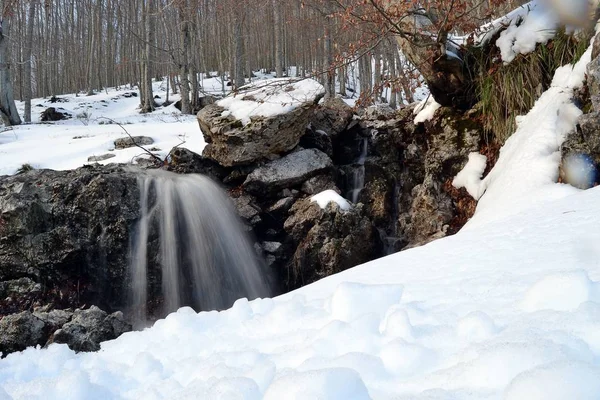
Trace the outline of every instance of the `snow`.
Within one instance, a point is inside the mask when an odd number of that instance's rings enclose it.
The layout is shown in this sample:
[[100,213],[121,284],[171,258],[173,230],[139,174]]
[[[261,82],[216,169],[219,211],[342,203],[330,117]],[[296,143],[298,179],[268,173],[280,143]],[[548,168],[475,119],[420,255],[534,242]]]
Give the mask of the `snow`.
[[510,25],[500,35],[496,43],[501,51],[502,60],[506,63],[510,63],[519,54],[526,54],[535,50],[537,44],[545,44],[555,36],[556,32],[560,25],[560,20],[558,15],[550,7],[544,7],[539,3],[534,1],[524,8],[528,11],[521,14],[518,18],[514,18],[510,21]]
[[[554,37],[558,29],[562,26],[566,26],[568,32],[573,32],[575,28],[587,27],[590,22],[593,8],[591,3],[597,4],[597,0],[534,0],[521,6],[504,16],[481,27],[475,38],[475,42],[481,45],[487,43],[496,34],[503,29],[496,43],[501,52],[501,58],[506,63],[510,63],[520,54],[527,54],[535,50],[538,44],[545,44]],[[452,38],[459,43],[464,43],[465,38]]]
[[474,199],[479,199],[483,193],[480,193],[481,185],[481,179],[487,165],[487,156],[474,152],[469,155],[468,161],[464,168],[457,174],[452,183],[455,188],[459,189],[464,187],[467,191]]
[[414,399],[573,399],[598,398],[598,358],[600,354],[600,299],[594,294],[600,280],[600,229],[600,189],[593,189],[535,207],[510,217],[340,273],[278,298],[252,301],[240,300],[228,311],[196,313],[185,307],[142,332],[128,333],[115,340],[103,343],[101,352],[75,354],[62,344],[13,354],[0,361],[0,387],[13,399],[194,399]]
[[544,366],[522,374],[511,384],[506,393],[505,400],[520,400],[524,399],[533,400],[564,400],[569,399],[588,400],[592,400],[600,398],[600,368],[580,363],[569,363]]
[[311,197],[311,202],[315,202],[321,207],[319,208],[325,209],[329,203],[334,203],[338,205],[341,210],[346,211],[350,210],[352,207],[349,202],[333,190],[326,190],[322,192]]
[[596,284],[590,280],[585,270],[576,270],[563,273],[547,276],[532,286],[526,294],[522,306],[523,310],[530,312],[545,310],[568,311],[576,310],[582,304],[589,301],[595,301],[600,302],[600,285]]
[[541,202],[571,194],[577,191],[574,187],[566,185],[557,185],[561,155],[560,148],[568,133],[576,127],[577,119],[583,113],[572,101],[574,89],[581,87],[585,76],[586,65],[591,61],[591,45],[577,64],[564,66],[557,70],[550,88],[540,97],[530,112],[525,116],[518,119],[518,128],[501,149],[499,159],[488,175],[481,181],[476,180],[477,166],[470,162],[467,171],[457,179],[464,186],[468,184],[469,193],[480,195],[479,201],[475,215],[466,225],[466,229],[503,218],[508,215],[521,211]]
[[441,106],[440,104],[436,102],[433,96],[429,96],[422,100],[413,112],[416,115],[414,119],[414,124],[424,123],[422,122],[428,121],[432,119],[435,113]]
[[[197,153],[201,153],[205,145],[194,116],[183,115],[172,105],[162,108],[150,114],[142,115],[137,108],[139,104],[139,97],[124,97],[131,90],[111,88],[104,92],[90,96],[60,95],[68,102],[50,103],[49,99],[33,99],[32,104],[32,124],[25,124],[0,132],[0,175],[14,174],[23,164],[29,164],[35,168],[45,168],[59,170],[73,169],[88,164],[88,157],[109,154],[116,156],[99,164],[118,163],[130,163],[145,153],[137,147],[120,150],[114,150],[114,140],[127,136],[123,128],[134,136],[148,136],[155,140],[153,144],[145,147],[163,159],[174,146],[180,145]],[[39,123],[40,113],[49,107],[63,108],[72,115],[74,119],[49,123]],[[166,94],[164,82],[154,82],[155,94],[161,97],[157,102],[163,102]],[[25,104],[17,101],[17,108],[22,113]],[[177,101],[179,97],[171,95],[169,101]],[[216,80],[204,79],[205,85]]]
[[216,103],[224,108],[227,115],[231,114],[245,125],[250,123],[252,117],[270,117],[287,113],[308,102],[311,102],[324,93],[324,88],[316,81],[312,79],[308,79],[296,80],[288,78],[280,78],[263,81],[259,81],[246,86],[240,89],[239,93],[234,93]]

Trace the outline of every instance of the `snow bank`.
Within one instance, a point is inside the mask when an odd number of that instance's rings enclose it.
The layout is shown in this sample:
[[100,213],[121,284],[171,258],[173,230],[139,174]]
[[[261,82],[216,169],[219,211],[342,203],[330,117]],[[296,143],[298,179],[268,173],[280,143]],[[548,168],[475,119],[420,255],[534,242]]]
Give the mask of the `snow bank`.
[[576,309],[585,302],[590,301],[600,301],[600,284],[590,280],[586,272],[582,270],[547,276],[538,282],[529,289],[525,296],[522,307],[525,311],[531,312],[543,310],[572,311]]
[[280,78],[266,81],[261,81],[246,86],[240,89],[239,93],[233,94],[217,102],[218,105],[226,109],[224,115],[232,115],[246,125],[250,123],[252,117],[270,117],[287,113],[308,102],[311,102],[324,93],[324,87],[313,79],[293,80],[289,78]]
[[475,39],[477,43],[482,44],[487,42],[502,29],[504,29],[495,43],[501,51],[501,58],[506,63],[510,63],[520,54],[526,54],[534,51],[538,44],[545,44],[554,37],[558,29],[562,26],[568,26],[570,31],[575,27],[585,27],[590,23],[591,7],[591,0],[534,0],[519,7],[508,14],[492,22],[481,27]]
[[585,364],[579,363],[557,364],[543,366],[519,375],[511,384],[506,393],[505,400],[566,400],[570,399],[585,400],[594,400],[600,398],[600,368]]
[[463,169],[457,174],[452,183],[455,188],[459,189],[464,187],[471,196],[476,200],[481,197],[482,193],[480,193],[481,187],[481,179],[487,165],[487,156],[474,152],[469,154],[469,158],[467,163]]
[[371,400],[368,391],[358,374],[353,369],[339,368],[334,369],[324,369],[317,371],[312,371],[301,373],[292,373],[276,380],[269,388],[263,399],[265,400],[297,399],[344,400]]
[[428,121],[432,119],[435,113],[442,106],[436,102],[433,96],[429,96],[423,100],[415,109],[413,113],[415,114],[414,123],[417,124],[422,123]]
[[551,87],[540,97],[533,108],[526,116],[519,118],[517,131],[509,138],[501,149],[498,161],[489,174],[477,185],[475,175],[480,165],[472,163],[464,174],[457,178],[460,184],[469,186],[469,193],[481,195],[475,215],[466,225],[466,229],[496,220],[530,207],[534,204],[573,193],[577,190],[570,186],[556,184],[558,177],[561,156],[560,147],[569,132],[575,128],[578,117],[583,113],[572,101],[574,89],[581,87],[585,76],[586,65],[591,61],[591,46],[577,64],[564,66],[556,71]]
[[512,18],[508,27],[500,35],[496,42],[501,52],[502,60],[506,63],[510,63],[519,54],[526,54],[534,51],[538,44],[545,44],[555,36],[556,32],[560,25],[560,19],[558,14],[548,7],[544,7],[538,2],[534,1],[521,8],[527,11],[518,14],[518,18]]
[[482,225],[447,238],[348,270],[274,299],[238,300],[229,311],[196,313],[185,307],[141,332],[128,333],[113,341],[103,343],[100,353],[75,354],[64,345],[52,345],[47,349],[31,349],[0,359],[0,399],[241,399],[248,400],[271,399],[457,399],[598,399],[598,360],[600,353],[600,301],[590,289],[600,281],[600,229],[600,187],[535,207],[493,224]]
[[338,205],[342,211],[349,211],[352,207],[349,202],[333,190],[327,190],[322,192],[311,197],[311,202],[315,202],[319,205],[321,209],[325,209],[329,203],[334,203]]

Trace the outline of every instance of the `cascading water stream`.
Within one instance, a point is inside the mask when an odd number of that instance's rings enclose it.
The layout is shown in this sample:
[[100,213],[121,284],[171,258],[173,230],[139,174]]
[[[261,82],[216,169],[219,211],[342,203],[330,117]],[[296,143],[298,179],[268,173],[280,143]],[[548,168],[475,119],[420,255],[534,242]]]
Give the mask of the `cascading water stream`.
[[365,168],[364,166],[367,155],[368,149],[368,138],[361,138],[360,147],[360,153],[358,159],[357,159],[351,172],[351,176],[349,180],[349,184],[350,188],[347,198],[353,202],[357,204],[360,193],[364,188],[365,180]]
[[165,315],[187,304],[198,310],[218,310],[230,307],[235,300],[244,297],[251,299],[270,296],[271,292],[262,264],[247,237],[229,199],[219,186],[208,178],[200,175],[179,175],[163,171],[146,171],[138,179],[140,194],[140,217],[133,245],[130,273],[132,281],[132,313],[136,327],[143,327],[146,323],[150,298],[151,283],[149,279],[151,265],[159,264],[161,285],[159,290],[163,308],[161,314]]

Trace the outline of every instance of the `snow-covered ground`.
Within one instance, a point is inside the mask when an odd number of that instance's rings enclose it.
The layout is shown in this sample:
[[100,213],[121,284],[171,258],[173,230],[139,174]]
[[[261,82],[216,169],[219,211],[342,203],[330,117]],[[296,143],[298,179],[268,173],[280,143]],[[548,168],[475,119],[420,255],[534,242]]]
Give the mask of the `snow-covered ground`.
[[47,349],[29,349],[0,361],[0,398],[29,399],[343,399],[483,399],[538,400],[599,399],[600,391],[600,189],[594,189],[536,207],[493,224],[480,226],[441,240],[346,271],[279,298],[237,302],[229,311],[197,314],[187,307],[142,332],[128,333],[114,341],[103,343],[100,353],[75,354],[64,345],[52,345]]
[[[49,99],[33,99],[32,104],[32,124],[25,124],[0,133],[0,175],[12,174],[24,164],[30,164],[33,168],[72,169],[88,163],[88,157],[110,153],[116,156],[100,163],[128,163],[144,153],[138,147],[115,151],[114,140],[127,136],[123,129],[109,120],[111,119],[120,124],[133,136],[148,136],[154,139],[154,144],[146,147],[162,157],[166,156],[173,147],[183,142],[183,146],[201,154],[205,144],[194,116],[183,115],[172,105],[146,115],[139,114],[139,97],[123,97],[135,91],[123,89],[119,90],[113,88],[92,96],[80,95],[69,95],[59,96],[68,102],[50,103]],[[70,120],[48,123],[39,123],[40,115],[47,107],[54,107],[65,110],[74,117]],[[156,100],[160,105],[165,99],[165,82],[156,82],[154,86],[155,94],[162,98]],[[17,102],[18,112],[23,113],[24,103]],[[179,100],[179,96],[171,95],[169,101]]]

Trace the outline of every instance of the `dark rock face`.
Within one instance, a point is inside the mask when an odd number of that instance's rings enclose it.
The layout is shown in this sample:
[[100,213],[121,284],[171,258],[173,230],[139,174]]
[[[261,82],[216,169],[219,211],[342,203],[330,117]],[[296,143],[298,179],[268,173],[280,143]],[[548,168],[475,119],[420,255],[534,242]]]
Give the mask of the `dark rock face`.
[[309,179],[320,173],[327,172],[333,165],[331,159],[326,155],[320,151],[315,149],[307,149],[292,153],[280,159],[271,162],[262,167],[257,168],[249,175],[244,183],[244,187],[248,192],[256,194],[276,192],[287,187],[291,187]]
[[43,346],[52,343],[65,343],[74,351],[99,351],[101,342],[114,339],[126,332],[131,331],[131,325],[124,321],[122,312],[116,312],[110,315],[93,305],[89,310],[67,310],[37,311],[33,312],[25,311],[15,314],[7,315],[0,320],[0,351],[4,356],[10,353],[24,350],[28,347],[39,345]]
[[40,118],[42,122],[52,122],[70,119],[72,118],[72,115],[62,109],[58,109],[54,107],[50,107],[41,113]]
[[449,109],[440,109],[433,120],[417,126],[413,123],[414,116],[411,108],[407,108],[390,116],[387,112],[378,113],[371,119],[361,119],[359,128],[353,128],[349,133],[355,135],[338,142],[341,147],[334,158],[346,162],[357,154],[357,143],[363,137],[368,137],[368,154],[365,163],[364,187],[360,192],[358,201],[364,203],[366,214],[377,226],[387,242],[392,244],[387,252],[395,252],[407,246],[412,247],[421,245],[455,231],[451,225],[457,213],[457,202],[447,184],[466,164],[470,152],[479,150],[483,129],[466,114],[457,114]]
[[577,129],[568,136],[561,147],[562,158],[560,169],[560,175],[561,181],[582,189],[587,189],[600,184],[600,35],[597,35],[593,50],[593,60],[587,67],[587,84],[579,94],[584,94],[582,101],[589,104],[580,104],[586,113],[579,118]]
[[298,201],[292,208],[291,215],[285,222],[284,227],[297,247],[288,265],[290,276],[287,286],[291,288],[299,287],[322,278],[374,259],[381,255],[381,244],[379,236],[371,221],[364,215],[362,204],[347,211],[342,211],[337,204],[331,203],[323,211],[319,205],[307,199]]
[[120,149],[124,149],[139,146],[151,145],[155,142],[152,138],[144,136],[136,136],[132,137],[125,137],[114,140],[115,149],[119,150]]
[[21,351],[30,346],[42,345],[46,336],[46,324],[39,318],[27,311],[19,313],[5,316],[0,321],[0,351],[5,355],[14,352]]
[[199,173],[204,174],[216,181],[221,181],[227,177],[230,173],[229,169],[225,168],[213,161],[184,148],[176,148],[171,151],[167,166],[169,171],[181,174]]
[[[95,304],[109,310],[123,306],[127,283],[125,278],[129,253],[129,237],[139,213],[139,194],[135,172],[116,166],[90,166],[71,171],[36,170],[0,179],[0,282],[6,283],[17,280],[29,279],[35,284],[23,287],[27,294],[20,297],[18,302],[14,296],[0,300],[0,315],[14,311],[15,302],[22,309],[43,304],[52,304],[58,307],[77,307],[84,304]],[[41,285],[42,290],[37,289],[35,285]]]
[[249,125],[243,125],[242,122],[229,115],[224,116],[225,109],[215,104],[206,107],[198,113],[199,124],[207,145],[203,152],[203,155],[216,161],[221,165],[227,167],[250,164],[265,159],[271,159],[296,147],[304,133],[315,107],[313,103],[307,103],[287,114],[270,117],[252,117]]
[[110,315],[93,305],[90,309],[84,310],[75,310],[70,321],[66,323],[59,329],[57,329],[49,339],[49,343],[62,343],[66,344],[73,350],[79,352],[88,352],[100,350],[100,342],[114,339],[126,332],[131,331],[132,327],[125,321],[121,312],[116,312]]
[[352,108],[345,103],[342,99],[335,97],[327,99],[315,109],[314,114],[311,120],[311,126],[314,131],[321,131],[328,135],[334,137],[345,131],[352,120],[354,116]]

